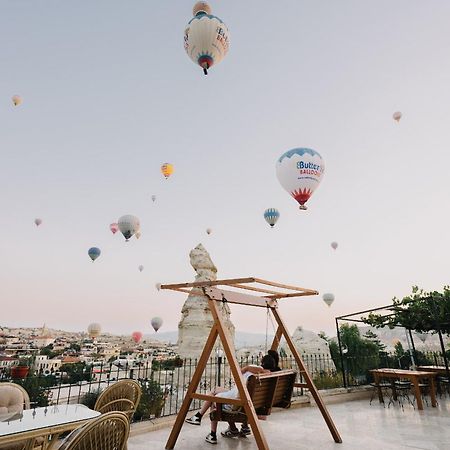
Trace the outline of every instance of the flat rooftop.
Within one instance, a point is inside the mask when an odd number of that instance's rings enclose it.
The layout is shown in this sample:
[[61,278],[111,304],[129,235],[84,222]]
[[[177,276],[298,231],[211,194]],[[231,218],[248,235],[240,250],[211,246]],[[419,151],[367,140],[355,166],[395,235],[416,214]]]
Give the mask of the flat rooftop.
[[[326,449],[342,450],[353,449],[363,450],[380,449],[387,450],[410,449],[439,450],[450,449],[450,398],[438,398],[438,404],[436,408],[424,405],[424,411],[419,411],[406,404],[403,411],[398,405],[384,408],[375,398],[370,406],[368,399],[326,405],[342,437],[343,444],[335,444],[317,406],[274,411],[267,421],[260,422],[271,450]],[[227,423],[219,423],[217,445],[208,444],[204,439],[209,431],[209,417],[205,417],[201,426],[184,424],[177,442],[175,449],[257,449],[253,436],[245,438],[223,438],[219,433],[227,428]],[[171,427],[130,437],[128,444],[128,450],[164,449]]]

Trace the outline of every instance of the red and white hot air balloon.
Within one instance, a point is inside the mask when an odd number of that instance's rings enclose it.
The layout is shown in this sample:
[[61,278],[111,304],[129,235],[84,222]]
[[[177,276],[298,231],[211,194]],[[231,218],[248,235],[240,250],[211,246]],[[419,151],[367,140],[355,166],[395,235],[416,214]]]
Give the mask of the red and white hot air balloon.
[[317,151],[307,148],[295,148],[284,153],[278,159],[276,165],[276,172],[278,180],[282,186],[299,204],[301,210],[307,210],[305,204],[309,199],[321,182],[325,168],[324,162],[321,156]]
[[132,338],[135,343],[137,344],[142,340],[142,336],[143,336],[142,332],[138,331],[134,331],[132,334]]
[[115,234],[119,229],[119,227],[117,223],[111,223],[110,225],[110,229],[113,234]]

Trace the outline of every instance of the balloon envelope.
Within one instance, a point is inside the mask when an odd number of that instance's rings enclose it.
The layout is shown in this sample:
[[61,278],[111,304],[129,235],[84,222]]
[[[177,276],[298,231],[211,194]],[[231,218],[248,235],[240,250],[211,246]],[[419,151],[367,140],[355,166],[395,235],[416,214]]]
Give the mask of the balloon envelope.
[[154,203],[156,199],[156,195],[152,195],[151,198]]
[[138,269],[141,273],[144,269],[144,266],[143,265],[139,265],[138,268]]
[[425,342],[428,336],[426,333],[417,333],[419,332],[415,333],[419,338],[422,342],[422,343],[426,343]]
[[190,21],[187,26],[184,33],[184,47],[190,59],[201,67],[206,75],[209,68],[218,63],[225,57],[228,51],[230,39],[228,28],[222,20],[211,14],[211,9],[206,2],[198,2],[194,7],[194,16]]
[[335,298],[334,294],[330,293],[326,293],[324,294],[323,295],[323,301],[330,307],[332,303],[333,303]]
[[278,210],[274,208],[269,208],[264,211],[264,218],[268,224],[272,227],[275,225],[278,220],[280,216],[280,214]]
[[13,101],[14,106],[20,106],[23,102],[23,101],[22,97],[18,95],[14,95],[12,98],[12,103]]
[[395,113],[394,111],[393,118],[395,121],[399,122],[402,117],[402,113],[399,111],[396,112]]
[[338,243],[337,242],[333,242],[332,241],[331,246],[335,251],[337,249],[338,245]]
[[167,179],[171,176],[174,171],[174,167],[172,164],[168,163],[164,163],[161,167],[161,171],[165,178]]
[[212,232],[212,229],[211,228],[207,228],[206,231],[206,232],[209,236]]
[[36,218],[34,221],[35,225],[38,226],[42,223],[42,220],[40,218]]
[[140,223],[139,219],[135,216],[131,215],[125,215],[120,217],[118,221],[118,225],[119,229],[127,241],[135,234],[140,230]]
[[320,183],[325,169],[325,164],[320,154],[314,150],[307,148],[296,148],[286,152],[277,160],[276,167],[276,173],[279,181],[282,186],[300,205],[300,209],[307,209],[305,205]]
[[94,261],[100,256],[101,252],[101,250],[100,249],[96,247],[93,247],[89,249],[88,252],[89,257]]
[[101,332],[101,328],[100,324],[96,323],[90,323],[87,330],[89,335],[91,338],[95,338],[99,336]]
[[155,317],[151,319],[151,324],[155,331],[156,332],[159,330],[162,325],[163,321],[160,317]]
[[113,234],[115,234],[119,229],[119,227],[117,223],[111,223],[110,225],[110,229]]
[[142,332],[138,331],[134,331],[132,334],[132,338],[135,343],[139,343],[141,340],[143,335]]

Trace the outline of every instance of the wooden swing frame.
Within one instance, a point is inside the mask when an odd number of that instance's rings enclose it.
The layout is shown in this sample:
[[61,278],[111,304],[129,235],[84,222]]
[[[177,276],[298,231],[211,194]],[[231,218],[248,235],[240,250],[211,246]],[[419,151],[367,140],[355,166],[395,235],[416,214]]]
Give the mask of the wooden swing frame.
[[[278,325],[271,347],[272,350],[277,350],[281,338],[284,337],[298,366],[303,382],[296,382],[294,386],[309,389],[336,443],[342,443],[340,435],[305,365],[290,336],[278,310],[278,299],[285,298],[318,295],[318,291],[269,281],[252,277],[188,283],[161,285],[161,289],[172,290],[189,294],[194,289],[199,290],[199,294],[207,297],[209,306],[214,322],[188,388],[186,394],[167,442],[165,449],[173,449],[175,445],[193,399],[238,405],[243,407],[246,414],[259,450],[270,450],[261,428],[246,385],[242,377],[241,370],[235,355],[234,343],[225,324],[217,303],[221,302],[268,308],[273,315]],[[231,372],[240,395],[240,399],[229,399],[196,393],[202,375],[215,344],[217,337],[219,337],[225,354],[230,365]],[[257,292],[261,295],[251,295],[242,291],[250,291]],[[221,287],[230,287],[234,290],[225,290]]]

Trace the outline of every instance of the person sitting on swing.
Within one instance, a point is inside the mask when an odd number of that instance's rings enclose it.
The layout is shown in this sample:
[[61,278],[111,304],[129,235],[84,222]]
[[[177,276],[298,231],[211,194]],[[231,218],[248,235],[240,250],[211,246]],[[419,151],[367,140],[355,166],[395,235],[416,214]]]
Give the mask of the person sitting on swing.
[[[248,365],[240,369],[245,383],[251,375],[271,372],[275,367],[275,361],[272,356],[266,355],[262,359],[261,366],[253,365]],[[226,390],[225,388],[218,386],[208,394],[222,398],[239,399],[239,393],[236,384],[231,390]],[[200,425],[203,416],[213,404],[211,401],[205,401],[200,411],[190,418],[186,419],[186,422],[195,425]],[[217,421],[211,421],[211,432],[207,435],[205,439],[208,443],[217,444]],[[220,434],[225,437],[236,437],[241,435],[234,422],[229,422],[229,428]],[[225,411],[232,411],[233,405],[227,404],[223,404],[222,407]]]

